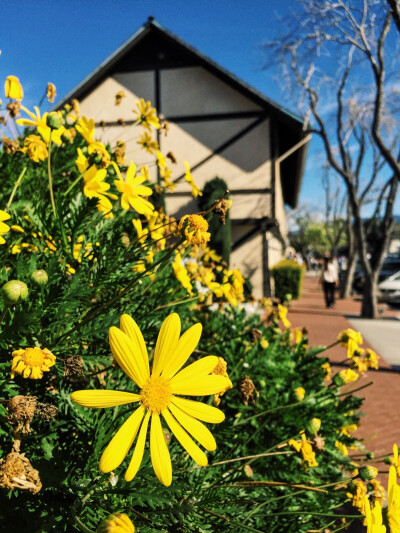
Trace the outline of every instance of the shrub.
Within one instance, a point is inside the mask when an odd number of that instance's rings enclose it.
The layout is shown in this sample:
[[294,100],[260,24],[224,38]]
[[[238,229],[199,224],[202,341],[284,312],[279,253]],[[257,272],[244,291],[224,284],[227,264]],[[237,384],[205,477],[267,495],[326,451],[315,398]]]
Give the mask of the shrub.
[[[209,225],[211,236],[210,242],[211,246],[222,258],[229,266],[231,248],[231,223],[229,211],[223,224],[216,213],[212,212],[209,216]],[[203,211],[207,211],[212,208],[215,201],[221,199],[226,193],[228,187],[225,181],[218,177],[216,177],[206,183],[203,190],[203,195],[198,197],[199,208]],[[225,200],[229,198],[229,196],[225,196]]]
[[282,302],[287,299],[287,295],[291,295],[292,299],[298,299],[301,294],[303,277],[304,275],[304,266],[300,265],[295,260],[285,259],[276,264],[271,270],[274,281],[275,289],[275,297],[279,298]]

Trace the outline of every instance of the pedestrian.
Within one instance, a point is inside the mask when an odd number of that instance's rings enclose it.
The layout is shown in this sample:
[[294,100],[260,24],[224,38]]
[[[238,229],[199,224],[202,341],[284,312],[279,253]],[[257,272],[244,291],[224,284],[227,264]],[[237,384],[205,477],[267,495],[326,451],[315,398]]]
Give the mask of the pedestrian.
[[338,283],[338,271],[337,267],[333,262],[332,257],[324,257],[323,267],[321,275],[321,281],[323,285],[324,294],[325,298],[326,308],[333,308],[335,304],[335,289]]

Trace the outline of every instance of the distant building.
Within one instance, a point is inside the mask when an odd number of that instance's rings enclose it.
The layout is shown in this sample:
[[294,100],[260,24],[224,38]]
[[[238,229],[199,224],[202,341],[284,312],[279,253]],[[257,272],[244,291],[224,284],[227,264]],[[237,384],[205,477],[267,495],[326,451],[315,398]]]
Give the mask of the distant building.
[[[198,211],[197,201],[192,198],[189,185],[182,179],[184,173],[183,160],[189,162],[195,182],[202,188],[206,182],[217,176],[228,182],[231,197],[232,243],[231,267],[239,267],[252,282],[255,296],[269,295],[269,267],[281,258],[287,234],[284,204],[295,208],[298,199],[306,157],[308,136],[303,130],[302,119],[287,111],[221,67],[150,18],[139,30],[66,96],[58,108],[75,98],[80,101],[82,114],[95,118],[98,138],[115,146],[115,140],[124,140],[127,145],[127,158],[137,162],[138,154],[138,136],[130,126],[135,122],[134,109],[136,100],[141,97],[152,102],[161,117],[168,121],[170,128],[167,136],[158,135],[161,150],[165,154],[172,151],[179,165],[173,165],[172,180],[179,178],[183,181],[174,193],[166,195],[166,207],[168,214],[177,216]],[[149,153],[141,163],[152,163],[153,176],[156,180],[155,158]],[[115,94],[122,90],[126,96],[119,106],[115,106]]]

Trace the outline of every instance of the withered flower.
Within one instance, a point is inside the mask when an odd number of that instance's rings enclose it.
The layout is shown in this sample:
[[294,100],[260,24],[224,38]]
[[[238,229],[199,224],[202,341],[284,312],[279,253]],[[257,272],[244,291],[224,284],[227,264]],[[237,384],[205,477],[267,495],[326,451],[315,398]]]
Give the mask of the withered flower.
[[242,403],[247,406],[250,402],[255,405],[256,397],[260,396],[253,382],[249,376],[245,376],[238,382],[237,387],[240,393]]
[[27,490],[34,494],[38,493],[42,486],[39,475],[39,472],[33,468],[28,458],[23,454],[16,452],[11,452],[4,458],[0,459],[0,487],[10,489],[14,489]]
[[22,434],[26,434],[30,432],[30,424],[36,411],[37,399],[36,397],[30,396],[17,395],[9,400],[6,407],[8,414],[6,418],[7,422],[14,427],[14,433],[20,432]]

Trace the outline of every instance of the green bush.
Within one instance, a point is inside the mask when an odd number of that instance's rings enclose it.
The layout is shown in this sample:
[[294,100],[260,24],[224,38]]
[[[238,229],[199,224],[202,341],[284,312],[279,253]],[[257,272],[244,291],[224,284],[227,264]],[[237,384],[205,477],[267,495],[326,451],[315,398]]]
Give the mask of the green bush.
[[[208,218],[210,232],[211,234],[210,245],[222,258],[229,266],[231,247],[231,223],[230,216],[228,211],[224,225],[220,220],[218,216],[213,211]],[[203,195],[198,197],[199,208],[203,211],[207,211],[212,208],[215,201],[221,199],[225,194],[228,189],[228,187],[225,181],[218,177],[216,177],[206,183],[203,190]],[[225,199],[229,198],[228,194]]]
[[285,301],[289,293],[293,299],[298,299],[301,295],[304,272],[304,266],[298,264],[295,260],[285,259],[275,265],[271,270],[274,281],[275,289],[275,297],[279,298],[281,301]]

